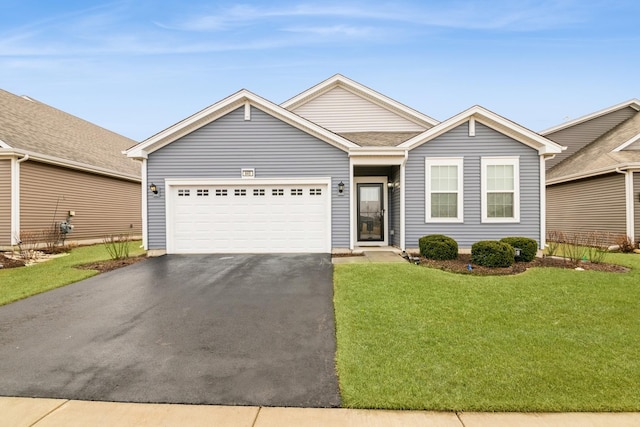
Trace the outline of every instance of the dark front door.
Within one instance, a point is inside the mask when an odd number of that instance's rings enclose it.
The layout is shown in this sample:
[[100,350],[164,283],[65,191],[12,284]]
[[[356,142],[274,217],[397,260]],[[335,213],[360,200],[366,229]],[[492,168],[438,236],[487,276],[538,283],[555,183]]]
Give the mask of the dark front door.
[[358,241],[384,241],[384,222],[383,183],[362,183],[357,185],[358,225]]

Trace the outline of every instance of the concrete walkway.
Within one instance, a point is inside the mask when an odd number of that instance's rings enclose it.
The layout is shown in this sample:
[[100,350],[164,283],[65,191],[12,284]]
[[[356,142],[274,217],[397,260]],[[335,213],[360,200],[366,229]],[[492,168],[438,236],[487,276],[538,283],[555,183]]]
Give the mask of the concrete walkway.
[[332,257],[332,263],[335,264],[370,263],[372,262],[383,263],[388,263],[409,262],[402,257],[399,251],[385,250],[365,250],[355,256],[346,256]]
[[497,413],[402,411],[270,407],[183,405],[99,402],[79,401],[56,399],[43,399],[0,397],[0,427],[80,427],[99,425],[107,425],[112,427],[127,426],[145,427],[150,426],[170,426],[193,427],[199,426],[234,427],[300,427],[343,426],[347,427],[384,426],[471,427],[567,427],[571,426],[590,427],[635,427],[640,425],[640,413],[560,413],[554,414],[532,413]]

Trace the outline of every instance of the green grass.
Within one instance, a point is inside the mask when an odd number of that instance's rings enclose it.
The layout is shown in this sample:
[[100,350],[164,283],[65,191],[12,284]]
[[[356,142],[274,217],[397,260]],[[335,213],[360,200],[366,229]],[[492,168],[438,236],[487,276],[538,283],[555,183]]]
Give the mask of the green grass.
[[[70,254],[28,267],[17,268],[0,270],[0,306],[37,294],[82,280],[97,274],[96,270],[83,270],[74,268],[75,266],[110,259],[104,244],[74,248]],[[140,241],[130,242],[130,256],[142,255],[145,251],[140,248]]]
[[338,342],[337,367],[343,404],[347,407],[368,408],[499,411],[640,411],[640,255],[609,254],[607,260],[632,267],[631,272],[625,274],[538,268],[516,276],[485,277],[460,275],[408,264],[356,264],[335,266],[335,304]]

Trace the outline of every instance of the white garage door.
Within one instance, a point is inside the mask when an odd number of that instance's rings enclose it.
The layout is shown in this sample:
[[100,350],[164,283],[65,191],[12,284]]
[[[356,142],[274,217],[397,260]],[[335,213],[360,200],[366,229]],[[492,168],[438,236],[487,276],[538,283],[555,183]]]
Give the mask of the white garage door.
[[169,253],[253,253],[330,252],[330,202],[327,184],[260,184],[256,183],[249,184],[227,185],[169,185],[170,201],[167,225],[167,249]]

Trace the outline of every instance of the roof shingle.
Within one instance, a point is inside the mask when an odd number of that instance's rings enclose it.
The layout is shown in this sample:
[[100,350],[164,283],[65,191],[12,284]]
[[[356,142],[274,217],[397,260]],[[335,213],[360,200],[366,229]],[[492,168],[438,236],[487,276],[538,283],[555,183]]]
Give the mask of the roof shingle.
[[66,160],[117,173],[140,177],[140,164],[122,154],[122,151],[136,144],[135,141],[74,116],[27,97],[18,96],[0,89],[0,140],[15,149]]

